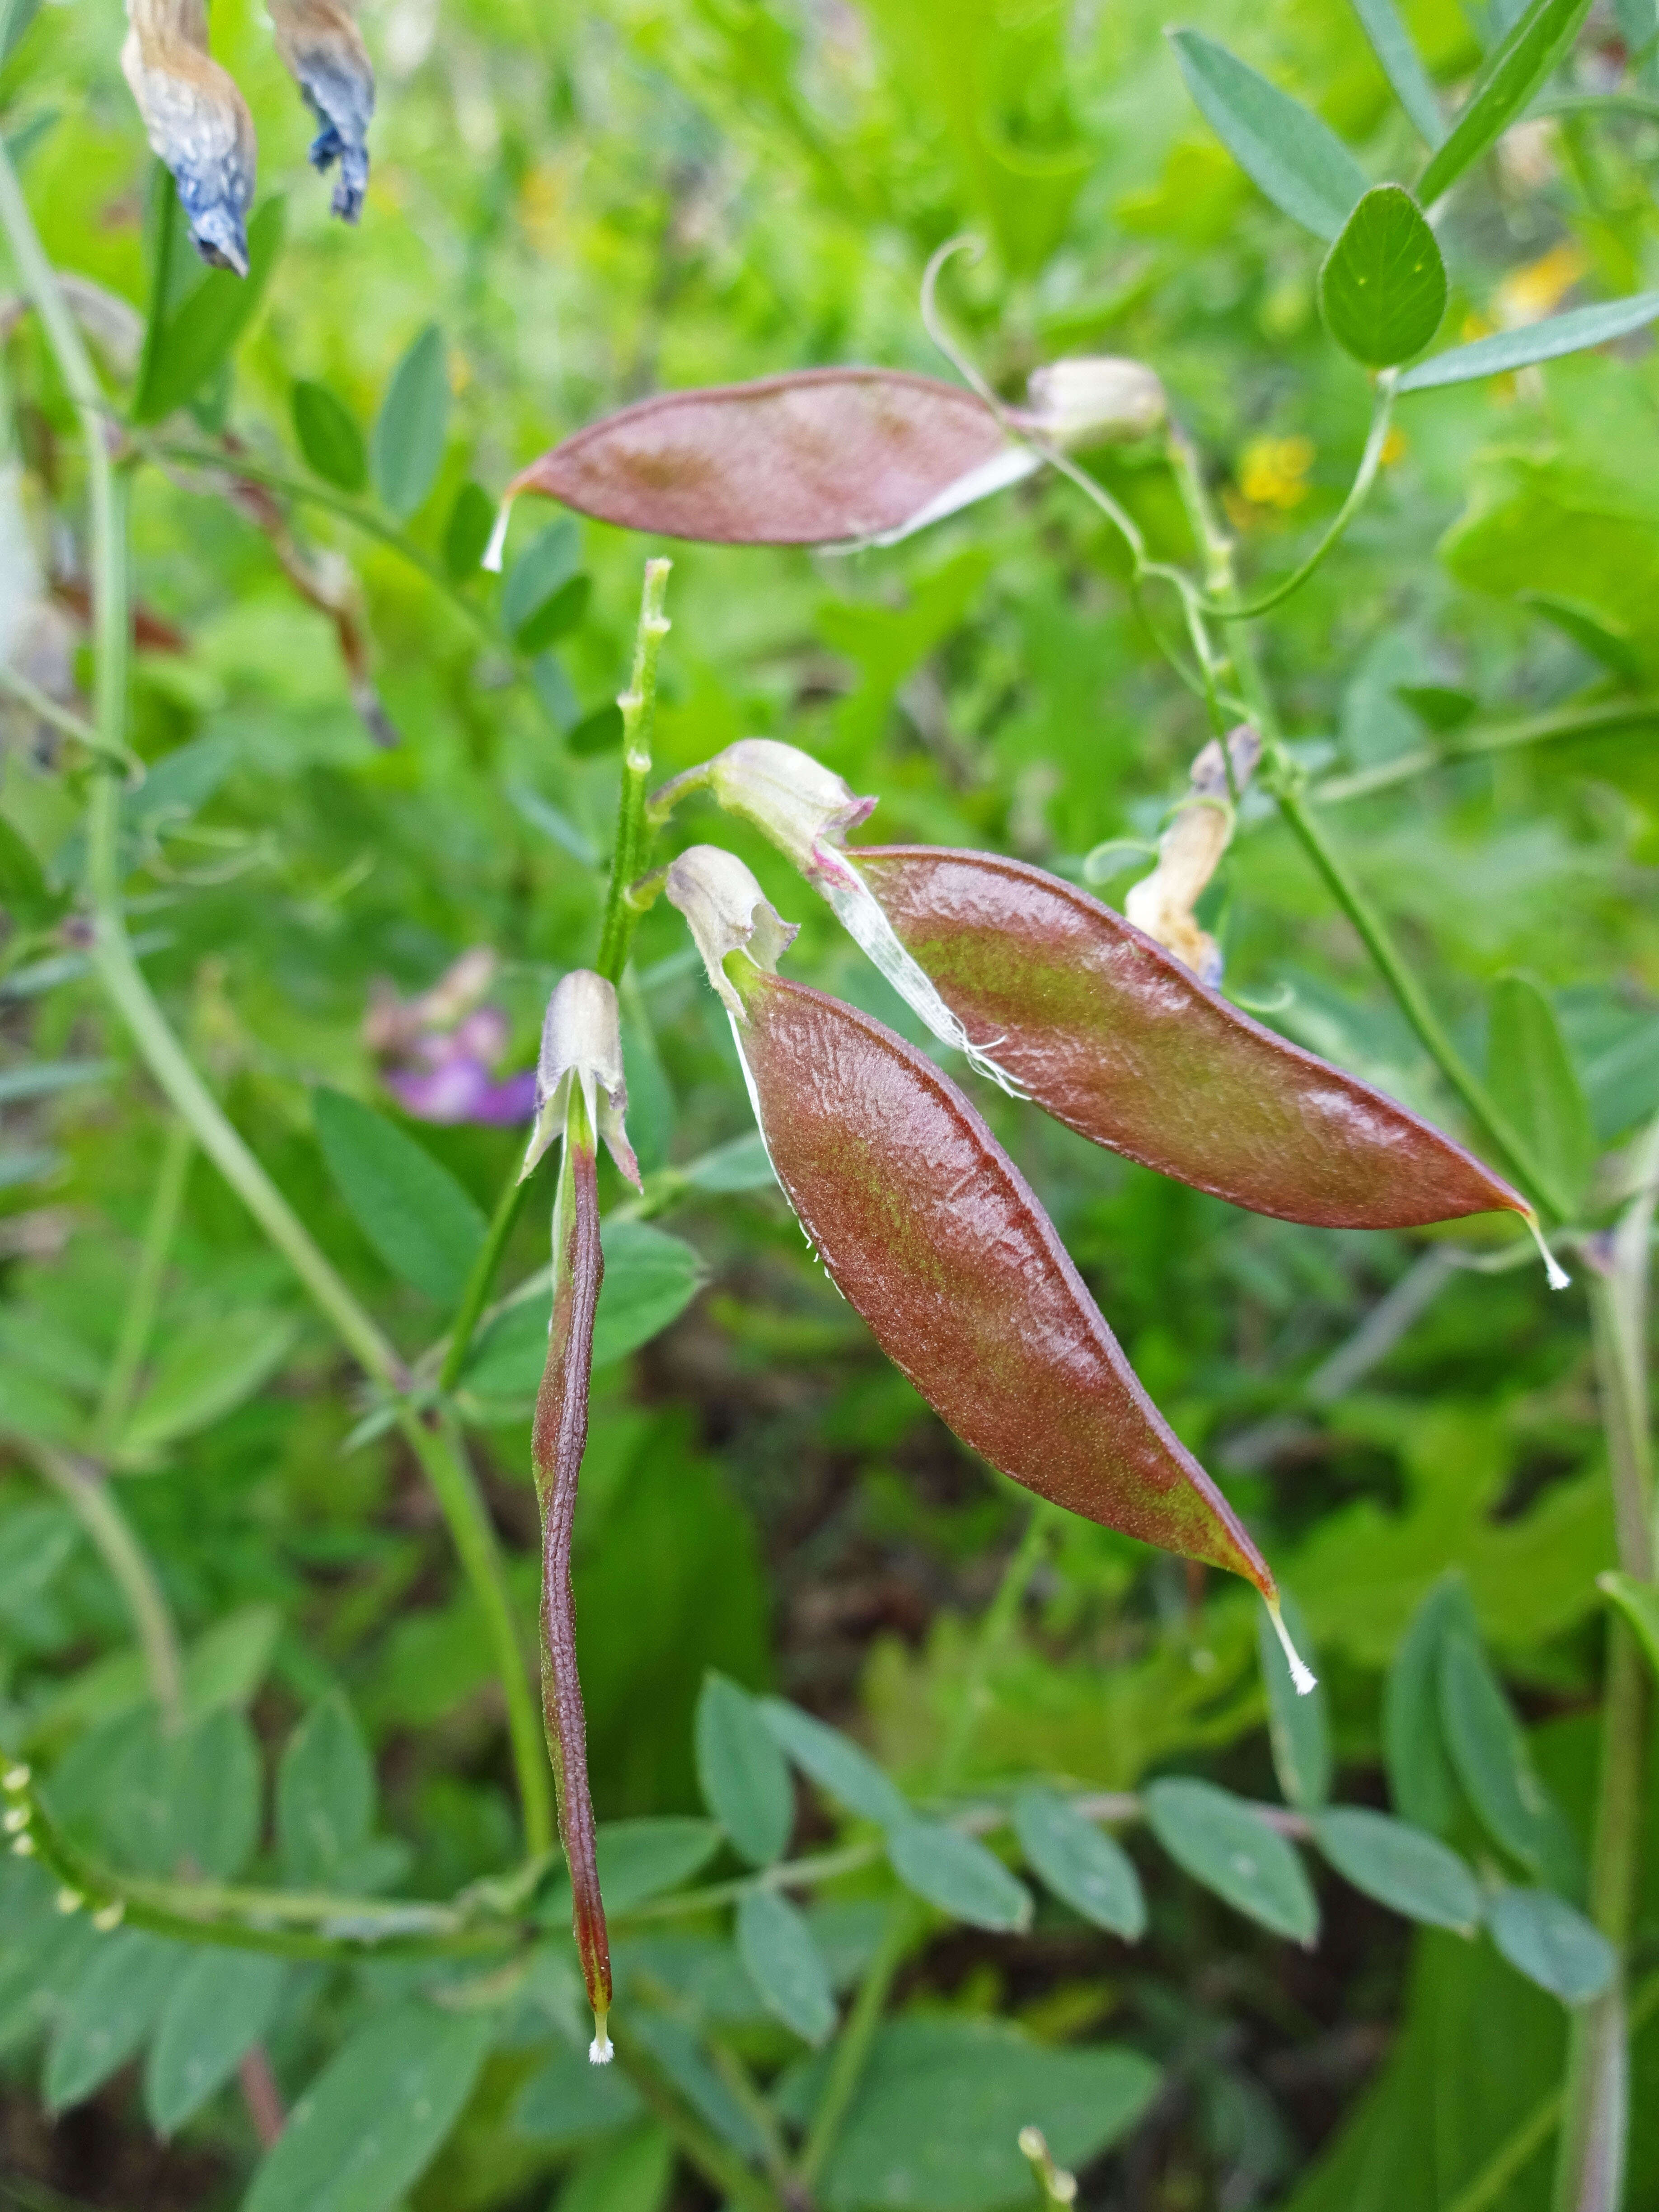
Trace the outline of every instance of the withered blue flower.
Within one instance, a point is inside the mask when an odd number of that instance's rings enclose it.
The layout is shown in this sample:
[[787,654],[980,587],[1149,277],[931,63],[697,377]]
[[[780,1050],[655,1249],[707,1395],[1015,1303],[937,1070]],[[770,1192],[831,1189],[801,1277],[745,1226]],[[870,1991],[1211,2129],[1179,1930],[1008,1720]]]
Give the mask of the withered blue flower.
[[369,165],[366,135],[375,108],[375,86],[372,65],[356,23],[342,0],[273,0],[270,9],[277,50],[320,127],[310,150],[311,163],[321,173],[339,163],[332,203],[333,214],[351,224],[358,222],[367,189]]
[[198,251],[209,264],[247,275],[246,213],[253,197],[257,151],[252,120],[236,83],[209,53],[207,20],[204,0],[129,0],[129,30],[120,60],[154,152],[172,173]]

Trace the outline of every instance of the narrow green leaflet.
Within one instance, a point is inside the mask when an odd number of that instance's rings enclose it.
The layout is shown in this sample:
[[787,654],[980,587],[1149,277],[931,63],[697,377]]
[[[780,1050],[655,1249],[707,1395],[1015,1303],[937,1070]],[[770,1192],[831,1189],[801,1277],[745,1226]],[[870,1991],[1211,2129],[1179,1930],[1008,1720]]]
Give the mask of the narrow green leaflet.
[[702,1155],[684,1170],[692,1188],[708,1194],[724,1194],[775,1187],[775,1178],[763,1139],[758,1134],[735,1139]]
[[297,1334],[297,1324],[289,1315],[258,1309],[226,1314],[188,1326],[162,1345],[149,1382],[123,1429],[115,1455],[119,1461],[143,1462],[172,1443],[213,1424],[254,1394],[286,1361]]
[[757,2159],[764,2154],[765,2145],[753,2115],[709,2061],[696,2033],[687,2022],[659,2012],[644,2011],[633,2015],[634,2031],[696,2111],[712,2130],[745,2157]]
[[1604,1936],[1583,1914],[1551,1890],[1512,1888],[1503,1891],[1489,1909],[1488,1925],[1496,1948],[1516,1969],[1569,2005],[1583,2004],[1599,1996],[1609,1984],[1618,1965],[1615,1952]]
[[846,1808],[888,1829],[908,1824],[915,1818],[907,1800],[879,1767],[845,1735],[784,1700],[768,1697],[761,1706],[765,1723],[787,1757]]
[[584,2051],[561,2048],[524,2087],[512,2114],[515,2130],[558,2149],[574,2148],[591,2136],[610,2131],[640,2118],[645,2110],[643,2100],[619,2066],[594,2067]]
[[[592,757],[620,748],[625,733],[621,712],[615,702],[608,702],[582,718],[566,736],[566,750],[577,757]],[[579,585],[586,580],[576,579]]]
[[574,2164],[554,2201],[554,2212],[667,2212],[676,2164],[674,2142],[665,2128],[652,2123],[631,2128],[620,2136],[595,2146]]
[[1610,1571],[1597,1577],[1597,1585],[1620,1610],[1637,1636],[1656,1676],[1659,1676],[1659,1591],[1620,1571]]
[[775,1736],[764,1720],[754,1698],[726,1677],[712,1671],[705,1678],[696,1713],[695,1747],[699,1784],[703,1801],[738,1854],[752,1865],[769,1865],[781,1857],[787,1845],[794,1821],[794,1796],[787,1767]]
[[1397,100],[1421,136],[1431,148],[1438,145],[1444,134],[1444,123],[1432,85],[1413,42],[1392,0],[1353,0],[1355,13]]
[[1472,1870],[1456,1853],[1426,1832],[1365,1808],[1337,1808],[1321,1814],[1314,1823],[1315,1842],[1328,1863],[1356,1888],[1406,1917],[1472,1936],[1480,1918],[1480,1891]]
[[1054,1895],[1090,1922],[1131,1942],[1138,1941],[1146,1928],[1146,1909],[1140,1883],[1132,1862],[1115,1841],[1053,1790],[1034,1788],[1022,1790],[1013,1807],[1014,1829],[1027,1863]]
[[1414,1614],[1393,1661],[1385,1689],[1383,1717],[1384,1753],[1394,1808],[1401,1819],[1419,1828],[1440,1832],[1449,1828],[1457,1814],[1462,1793],[1444,1741],[1440,1699],[1440,1651],[1447,1635],[1455,1629],[1476,1640],[1480,1632],[1466,1587],[1460,1578],[1449,1576],[1435,1585]]
[[55,2112],[83,2100],[137,2051],[162,2008],[176,1977],[191,1954],[179,1946],[147,1932],[122,1929],[92,1951],[57,2023],[46,2059],[43,2087],[46,2103]]
[[1434,234],[1408,191],[1392,184],[1375,186],[1358,202],[1322,268],[1318,288],[1322,313],[1333,338],[1352,356],[1370,368],[1391,367],[1411,358],[1431,342],[1443,316],[1447,295],[1446,270]]
[[116,1863],[157,1875],[171,1875],[184,1861],[210,1878],[228,1879],[240,1872],[257,1844],[260,1824],[261,1770],[258,1743],[244,1715],[223,1706],[214,1710],[179,1734],[167,1731],[152,1706],[124,1721],[103,1778],[103,1831]]
[[295,383],[290,401],[296,439],[308,466],[325,481],[348,493],[360,493],[368,483],[368,459],[365,442],[356,420],[331,391],[315,381],[301,380]]
[[295,1887],[328,1888],[368,1841],[374,1814],[375,1780],[368,1748],[344,1695],[335,1691],[314,1705],[288,1741],[278,1768],[276,1797],[276,1838],[285,1877]]
[[[76,1060],[27,1062],[0,1070],[0,1105],[45,1096],[91,1082],[106,1080],[117,1073],[117,1063],[106,1060]],[[3,892],[0,890],[0,905],[4,903]]]
[[245,1707],[256,1694],[268,1673],[283,1623],[277,1608],[264,1604],[242,1607],[214,1624],[191,1645],[186,1656],[185,1671],[185,1702],[188,1714],[196,1718],[222,1706]]
[[0,908],[28,928],[44,927],[55,921],[69,903],[69,892],[54,892],[48,885],[40,862],[30,845],[10,821],[0,815]]
[[447,2013],[419,2002],[376,2011],[359,2027],[292,2109],[284,2132],[259,2168],[241,2212],[389,2212],[429,2163],[467,2102],[495,2026],[488,2013]]
[[255,1953],[205,1948],[190,1957],[168,1995],[146,2062],[143,2087],[146,2113],[158,2135],[173,2134],[233,2075],[244,2056],[267,2032],[281,2002],[289,1970],[283,1960]]
[[382,503],[401,520],[421,507],[431,491],[442,462],[447,431],[449,395],[447,350],[441,330],[433,323],[416,337],[395,369],[373,429],[370,457],[373,482]]
[[41,0],[0,0],[0,66],[9,60],[33,21]]
[[[1275,1771],[1287,1802],[1306,1811],[1324,1802],[1329,1793],[1332,1765],[1325,1693],[1319,1685],[1305,1695],[1298,1693],[1290,1674],[1288,1662],[1265,1606],[1257,1615],[1259,1658],[1268,1696],[1270,1738]],[[1297,1650],[1311,1662],[1314,1644],[1304,1615],[1289,1592],[1281,1592],[1285,1620]]]
[[225,1704],[214,1708],[171,1742],[173,1854],[164,1871],[172,1872],[182,1859],[209,1877],[228,1881],[242,1873],[258,1844],[262,1824],[262,1759],[258,1740],[245,1712]]
[[0,1613],[14,1613],[49,1585],[75,1549],[82,1534],[78,1522],[68,1508],[50,1501],[18,1505],[0,1517]]
[[658,1334],[683,1312],[706,1279],[701,1255],[684,1240],[642,1222],[626,1220],[601,1226],[605,1274],[595,1320],[592,1358],[595,1370],[625,1357]]
[[1643,679],[1643,665],[1626,626],[1613,623],[1599,611],[1583,602],[1554,592],[1528,589],[1516,593],[1517,601],[1542,616],[1583,652],[1601,662],[1605,668],[1632,689],[1639,689]]
[[313,1094],[313,1118],[324,1156],[339,1192],[371,1244],[392,1272],[442,1304],[458,1301],[486,1230],[483,1214],[455,1178],[414,1139],[373,1109],[338,1092],[321,1088]]
[[1033,1903],[1024,1887],[982,1843],[947,1825],[912,1817],[890,1828],[887,1839],[889,1860],[901,1881],[917,1896],[968,1924],[999,1931],[1020,1932],[1030,1925]]
[[1001,2212],[1034,2202],[1030,2169],[1018,2148],[1021,2128],[1040,2128],[1057,2163],[1071,2168],[1085,2166],[1134,2126],[1158,2088],[1159,2070],[1137,2052],[1109,2045],[1062,2047],[1040,2044],[1008,2022],[947,2016],[892,2020],[877,2032],[854,2100],[828,2162],[817,2200],[826,2212]]
[[1275,1933],[1308,1946],[1316,1938],[1319,1922],[1317,1905],[1309,1879],[1293,1847],[1243,1802],[1212,1784],[1194,1778],[1155,1781],[1144,1793],[1148,1821],[1156,1838],[1187,1873],[1236,1909]]
[[1626,337],[1659,319],[1659,291],[1650,291],[1599,306],[1581,308],[1475,341],[1424,361],[1401,374],[1397,389],[1401,394],[1475,380],[1575,353]]
[[501,605],[502,626],[524,650],[536,649],[527,641],[526,631],[543,610],[576,579],[580,563],[580,534],[574,520],[566,515],[547,526],[515,561],[502,589]]
[[[630,1220],[601,1224],[605,1266],[595,1324],[593,1364],[596,1370],[629,1355],[677,1319],[706,1279],[701,1257],[687,1243],[647,1224]],[[481,1402],[533,1400],[546,1360],[549,1306],[544,1297],[524,1299],[502,1314],[484,1334],[464,1378],[466,1395]]]
[[722,1833],[715,1823],[680,1815],[602,1823],[597,1830],[598,1864],[607,1905],[617,1916],[650,1899],[674,1889],[702,1869],[719,1848]]
[[1492,1838],[1523,1865],[1537,1869],[1546,1806],[1521,1731],[1503,1692],[1479,1645],[1464,1634],[1452,1633],[1444,1639],[1439,1656],[1441,1714],[1446,1744],[1456,1772],[1478,1816]]
[[1243,169],[1276,206],[1313,234],[1328,240],[1336,239],[1370,182],[1351,153],[1317,116],[1240,61],[1223,46],[1190,29],[1168,33],[1190,95]]
[[829,1970],[803,1915],[775,1890],[747,1889],[739,1900],[736,1925],[737,1944],[745,1971],[768,2008],[803,2040],[816,2045],[824,2040],[835,2025],[836,2014]]
[[1589,11],[1590,0],[1533,0],[1480,71],[1463,109],[1426,167],[1418,187],[1418,198],[1425,207],[1431,204],[1519,118],[1534,93],[1565,55]]
[[1527,1139],[1549,1187],[1546,1194],[1563,1218],[1571,1218],[1583,1194],[1597,1151],[1589,1108],[1551,1003],[1535,981],[1524,974],[1500,976],[1490,993],[1487,1082],[1502,1111]]
[[227,270],[211,270],[186,295],[160,331],[155,345],[147,350],[143,379],[133,405],[133,420],[141,424],[158,422],[189,403],[225,367],[258,308],[283,242],[283,201],[272,198],[256,214],[248,228],[249,273],[245,279]]
[[478,569],[489,542],[495,519],[495,507],[487,493],[476,482],[467,481],[458,490],[445,527],[441,551],[446,573],[453,583],[465,582]]

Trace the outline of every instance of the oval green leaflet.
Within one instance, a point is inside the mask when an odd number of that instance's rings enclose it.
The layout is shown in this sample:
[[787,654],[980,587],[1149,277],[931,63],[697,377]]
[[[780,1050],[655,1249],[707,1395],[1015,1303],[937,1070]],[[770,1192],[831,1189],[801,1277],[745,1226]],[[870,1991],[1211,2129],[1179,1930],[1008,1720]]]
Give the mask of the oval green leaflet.
[[1413,357],[1431,342],[1444,314],[1448,287],[1444,264],[1434,234],[1409,192],[1398,185],[1384,184],[1366,191],[1349,216],[1322,267],[1319,282],[1320,307],[1328,330],[1344,350],[1370,368],[1392,367]]

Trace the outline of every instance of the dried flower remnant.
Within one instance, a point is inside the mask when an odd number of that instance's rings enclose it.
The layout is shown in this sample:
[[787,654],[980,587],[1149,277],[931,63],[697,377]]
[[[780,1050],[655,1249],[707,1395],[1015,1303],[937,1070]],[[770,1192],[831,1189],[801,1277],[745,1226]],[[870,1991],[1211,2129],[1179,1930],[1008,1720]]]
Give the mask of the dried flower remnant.
[[270,15],[277,51],[320,127],[308,156],[319,174],[338,162],[331,211],[352,225],[359,221],[370,172],[366,136],[376,106],[373,67],[354,16],[343,0],[271,0]]
[[1131,887],[1124,902],[1127,919],[1182,961],[1202,982],[1212,988],[1220,983],[1224,961],[1214,939],[1198,925],[1194,911],[1233,836],[1234,817],[1227,772],[1231,761],[1233,788],[1242,791],[1260,760],[1261,739],[1248,725],[1229,732],[1225,760],[1219,741],[1212,741],[1199,755],[1190,771],[1190,790],[1159,841],[1158,864],[1152,873]]
[[498,1080],[492,1073],[507,1047],[510,1026],[501,1009],[482,1002],[497,967],[495,952],[479,946],[461,956],[427,992],[404,1001],[384,982],[375,986],[362,1029],[363,1042],[380,1063],[381,1082],[408,1114],[439,1126],[468,1123],[508,1127],[528,1120],[536,1107],[536,1075],[531,1069]]
[[965,1054],[977,1071],[1012,1091],[1017,1089],[984,1048],[975,1043],[902,945],[843,848],[846,833],[866,820],[878,801],[854,794],[844,780],[799,750],[772,739],[746,739],[732,745],[708,763],[675,779],[653,795],[649,810],[654,820],[664,821],[681,798],[706,788],[724,810],[756,825],[792,861],[826,900],[854,940],[935,1035]]
[[1167,421],[1167,398],[1159,377],[1147,364],[1124,357],[1097,356],[1060,360],[1036,369],[1028,380],[1028,406],[1015,420],[1063,447],[1085,447],[1111,441],[1129,441],[1154,434]]
[[559,1826],[572,1887],[573,1930],[596,2027],[589,2058],[602,2064],[613,2056],[606,2024],[613,1995],[607,1931],[598,1872],[594,1821],[587,1778],[585,1718],[578,1669],[569,1557],[578,1480],[586,1439],[593,1327],[603,1272],[597,1188],[597,1133],[602,1133],[617,1165],[638,1186],[638,1170],[622,1123],[626,1100],[616,996],[611,983],[591,971],[572,971],[557,986],[548,1007],[538,1075],[538,1112],[524,1169],[526,1175],[556,1139],[564,1139],[552,1227],[554,1281],[548,1358],[538,1396],[532,1433],[532,1459],[542,1523],[544,1568],[540,1614],[544,1721]]
[[[1524,1199],[1468,1152],[1380,1092],[1267,1030],[1204,985],[1169,951],[1084,891],[1030,865],[997,855],[927,847],[839,848],[844,823],[862,819],[866,804],[806,755],[769,744],[764,779],[746,772],[750,740],[659,793],[659,811],[685,788],[710,788],[776,842],[827,898],[830,857],[863,888],[905,957],[883,969],[933,1033],[952,1045],[963,1035],[1004,1079],[1083,1135],[1170,1176],[1257,1212],[1324,1226],[1404,1228],[1498,1209],[1533,1218]],[[819,826],[805,842],[796,806],[816,789]],[[789,756],[798,781],[788,807],[765,799],[784,779]],[[1222,766],[1205,755],[1199,768],[1207,781]],[[927,989],[908,988],[918,970]]]
[[1273,1576],[1235,1514],[1143,1390],[1041,1206],[973,1106],[933,1064],[868,1016],[775,972],[786,931],[743,863],[707,847],[690,848],[666,872],[667,896],[687,916],[728,1013],[758,1121],[777,1176],[829,1274],[893,1359],[953,1431],[994,1466],[1038,1494],[1102,1524],[1243,1576],[1277,1608]]
[[244,276],[249,273],[246,217],[253,196],[257,154],[253,125],[243,96],[228,73],[210,58],[204,0],[129,0],[129,31],[121,52],[121,67],[143,118],[152,150],[171,172],[198,250],[205,261]]

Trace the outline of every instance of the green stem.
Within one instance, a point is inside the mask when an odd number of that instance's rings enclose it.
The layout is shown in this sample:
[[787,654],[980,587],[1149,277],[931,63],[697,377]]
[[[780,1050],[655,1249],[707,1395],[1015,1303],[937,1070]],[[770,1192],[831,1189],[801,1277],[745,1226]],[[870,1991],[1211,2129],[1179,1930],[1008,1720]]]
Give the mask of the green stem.
[[[659,654],[670,627],[662,612],[672,561],[655,560],[647,562],[629,687],[618,699],[624,723],[624,762],[614,852],[596,970],[619,987],[638,915],[627,899],[628,888],[641,871],[655,832],[646,814]],[[440,1389],[447,1394],[459,1384],[504,1251],[534,1176],[521,1178],[516,1166],[499,1197],[484,1243],[468,1279],[440,1371]]]
[[9,693],[33,714],[126,772],[143,769],[137,756],[125,751],[111,755],[96,731],[82,719],[52,699],[18,670],[0,662],[0,689]]
[[644,872],[652,838],[645,820],[650,770],[658,663],[661,645],[671,627],[663,612],[672,561],[656,558],[646,562],[641,608],[629,688],[617,699],[623,720],[623,768],[615,848],[596,969],[615,986],[625,969],[637,915],[628,897],[630,884]]
[[1359,937],[1415,1034],[1504,1164],[1534,1200],[1544,1202],[1559,1218],[1566,1218],[1571,1208],[1551,1185],[1526,1145],[1457,1050],[1395,943],[1386,924],[1326,836],[1314,812],[1307,805],[1285,763],[1277,763],[1269,782],[1285,819]]
[[[1589,1897],[1591,1916],[1620,1958],[1613,1986],[1571,2020],[1555,2184],[1555,2212],[1616,2212],[1621,2200],[1629,2106],[1629,2065],[1625,1974],[1638,1904],[1650,1698],[1649,1672],[1630,1627],[1618,1618],[1610,1624],[1602,1718],[1601,1762]],[[1659,1175],[1659,1121],[1654,1122],[1644,1146],[1637,1193],[1618,1225],[1601,1270],[1589,1273],[1589,1296],[1620,1565],[1625,1574],[1650,1587],[1655,1580],[1652,1450],[1645,1375],[1648,1247]]]
[[1346,532],[1346,529],[1369,494],[1378,471],[1388,437],[1395,398],[1395,372],[1384,370],[1379,377],[1371,423],[1358,472],[1340,509],[1310,554],[1284,581],[1254,601],[1240,605],[1227,598],[1201,601],[1204,613],[1224,622],[1248,621],[1270,611],[1292,595],[1312,574]]
[[400,528],[365,501],[260,462],[247,455],[141,435],[134,441],[135,452],[144,459],[204,471],[216,477],[239,478],[335,514],[359,532],[387,547],[433,585],[489,643],[506,648],[507,644],[484,609],[474,604],[453,584],[441,563],[412,544]]
[[617,2057],[657,2118],[672,2135],[680,2150],[731,2206],[746,2212],[785,2212],[783,2199],[699,2118],[691,2112],[645,2046],[625,2033],[613,2033]]
[[178,204],[176,186],[170,170],[157,158],[152,167],[152,204],[155,222],[155,258],[151,282],[141,359],[134,386],[134,410],[142,415],[157,365],[173,289],[173,269]]
[[184,1679],[179,1640],[169,1607],[149,1559],[113,1497],[107,1480],[95,1465],[40,1440],[20,1437],[17,1442],[46,1480],[65,1498],[98,1551],[127,1605],[143,1654],[149,1687],[169,1734],[182,1726],[184,1717]]
[[449,1905],[188,1883],[113,1872],[92,1857],[60,1826],[33,1787],[27,1767],[7,1769],[3,1784],[8,1802],[24,1815],[22,1836],[13,1834],[12,1850],[25,1843],[74,1900],[70,1906],[188,1942],[326,1960],[401,1955],[446,1956],[491,1949],[532,1940],[538,1932],[520,1918],[470,1910],[466,1896]]
[[100,1454],[108,1456],[131,1406],[138,1373],[148,1350],[158,1311],[167,1266],[179,1223],[195,1140],[188,1124],[177,1117],[170,1119],[163,1144],[162,1157],[139,1256],[93,1431]]
[[507,1244],[529,1192],[532,1177],[522,1176],[516,1165],[501,1189],[483,1243],[471,1268],[450,1333],[448,1344],[439,1373],[438,1388],[446,1396],[455,1389],[464,1371]]
[[[87,872],[94,927],[93,966],[154,1077],[201,1146],[290,1266],[368,1375],[393,1395],[402,1395],[409,1378],[396,1350],[348,1288],[220,1107],[167,1023],[134,957],[123,913],[118,789],[112,775],[94,778],[88,806]],[[51,341],[82,422],[92,496],[96,723],[106,750],[124,750],[131,636],[123,488],[112,465],[105,437],[102,400],[83,347],[33,227],[3,144],[0,144],[0,221]],[[471,1474],[449,1428],[431,1429],[404,1403],[398,1424],[434,1486],[489,1631],[501,1674],[528,1844],[538,1853],[551,1838],[550,1807],[534,1705],[510,1605],[499,1547]]]
[[899,1893],[890,1900],[882,1934],[834,2049],[824,2084],[806,2136],[799,2166],[799,2180],[809,2191],[817,2182],[861,2081],[892,1984],[912,1943],[920,1919],[919,1910],[907,1893]]
[[1376,767],[1318,784],[1310,794],[1322,805],[1344,803],[1392,787],[1423,774],[1511,749],[1557,739],[1606,733],[1659,722],[1659,701],[1638,700],[1598,702],[1558,708],[1511,723],[1462,731],[1437,746],[1419,749]]
[[935,1777],[935,1789],[945,1793],[956,1785],[975,1731],[987,1705],[987,1685],[991,1667],[1008,1638],[1029,1588],[1060,1516],[1060,1510],[1041,1500],[1031,1509],[1020,1542],[1007,1561],[995,1592],[982,1617]]
[[550,1847],[554,1835],[550,1786],[539,1717],[499,1543],[455,1421],[447,1413],[418,1413],[405,1404],[399,1410],[398,1426],[416,1455],[441,1505],[460,1562],[482,1612],[504,1697],[514,1765],[520,1794],[527,1856],[537,1857]]
[[[1548,2142],[1560,2123],[1564,2105],[1564,2090],[1558,2087],[1544,2098],[1480,2171],[1445,2209],[1445,2212],[1487,2212],[1502,2200],[1510,2185]],[[1659,2008],[1659,1972],[1649,1977],[1633,1996],[1628,2015],[1628,2033],[1633,2038]]]

